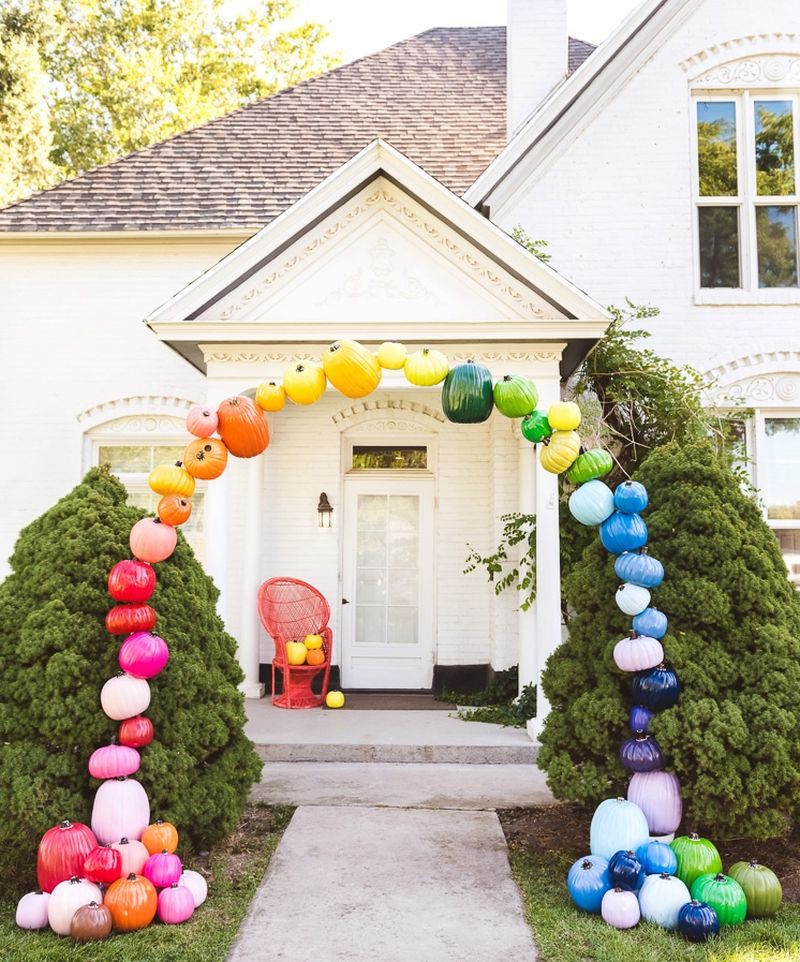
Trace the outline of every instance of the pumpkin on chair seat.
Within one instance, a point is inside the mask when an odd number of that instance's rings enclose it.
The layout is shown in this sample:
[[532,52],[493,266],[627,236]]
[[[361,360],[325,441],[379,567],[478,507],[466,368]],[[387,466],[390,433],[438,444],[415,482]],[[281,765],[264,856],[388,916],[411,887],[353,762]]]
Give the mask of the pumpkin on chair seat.
[[326,658],[324,651],[321,649],[311,649],[307,651],[306,660],[306,664],[314,666],[320,666],[325,664]]

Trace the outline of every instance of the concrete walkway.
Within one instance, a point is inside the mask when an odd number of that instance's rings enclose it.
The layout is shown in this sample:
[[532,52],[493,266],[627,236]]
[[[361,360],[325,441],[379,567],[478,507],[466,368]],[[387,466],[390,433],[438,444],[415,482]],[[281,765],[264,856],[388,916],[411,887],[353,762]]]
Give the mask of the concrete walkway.
[[278,847],[229,956],[229,962],[406,962],[531,962],[537,957],[517,890],[510,875],[505,840],[496,814],[487,812],[420,810],[391,808],[299,807]]

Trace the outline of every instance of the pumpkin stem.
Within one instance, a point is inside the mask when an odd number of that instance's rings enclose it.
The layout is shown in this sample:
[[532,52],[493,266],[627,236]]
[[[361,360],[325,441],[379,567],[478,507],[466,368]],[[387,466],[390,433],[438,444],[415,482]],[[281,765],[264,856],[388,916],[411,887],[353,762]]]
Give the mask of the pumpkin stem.
[[634,629],[630,629],[629,634],[629,638],[633,639],[637,638],[637,634]]
[[121,837],[120,842],[117,844],[129,844],[129,840],[128,837]]
[[68,819],[64,819],[66,820],[62,820],[59,824],[60,829],[67,829],[71,827],[71,823]]
[[70,884],[74,884],[79,883],[82,881],[79,877],[73,875],[70,879]]
[[757,859],[751,859],[749,862],[749,867],[753,868],[757,868],[761,865]]
[[670,873],[661,873],[658,878],[665,879],[670,879],[674,877],[669,874]]
[[718,882],[726,880],[726,876],[722,873],[717,873],[714,880]]
[[626,890],[620,887],[615,887],[614,890],[615,893],[622,893]]
[[701,904],[698,900],[694,899],[692,899],[690,903],[693,907],[697,907]]
[[127,876],[127,881],[135,881],[136,879],[136,874],[132,872]]
[[305,369],[304,365],[300,364],[298,364],[295,369],[297,373],[302,373]]
[[699,836],[697,833],[693,832],[689,836],[692,841],[697,841],[699,840]]
[[506,382],[512,380],[512,376],[507,374],[503,376],[503,381]]
[[585,870],[591,869],[593,864],[589,859],[585,859],[582,863],[581,867]]
[[97,902],[93,900],[87,905],[90,907],[99,907]]

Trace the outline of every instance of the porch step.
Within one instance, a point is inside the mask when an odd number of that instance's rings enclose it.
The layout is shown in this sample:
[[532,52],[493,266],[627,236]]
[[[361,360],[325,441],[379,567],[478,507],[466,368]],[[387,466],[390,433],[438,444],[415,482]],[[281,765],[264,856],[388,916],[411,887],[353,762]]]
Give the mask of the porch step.
[[535,763],[538,748],[529,741],[527,745],[406,745],[383,744],[360,745],[329,743],[320,745],[306,744],[256,744],[257,752],[264,762],[351,763],[431,763],[493,765],[505,765]]

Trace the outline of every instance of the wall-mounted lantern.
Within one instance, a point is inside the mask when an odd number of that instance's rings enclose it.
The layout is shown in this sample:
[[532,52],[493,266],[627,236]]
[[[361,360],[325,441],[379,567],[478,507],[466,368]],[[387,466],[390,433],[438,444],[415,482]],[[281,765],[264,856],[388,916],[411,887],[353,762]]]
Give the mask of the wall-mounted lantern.
[[332,527],[332,518],[333,508],[329,501],[326,493],[322,492],[319,497],[318,508],[318,515],[319,527],[324,528],[328,528]]

